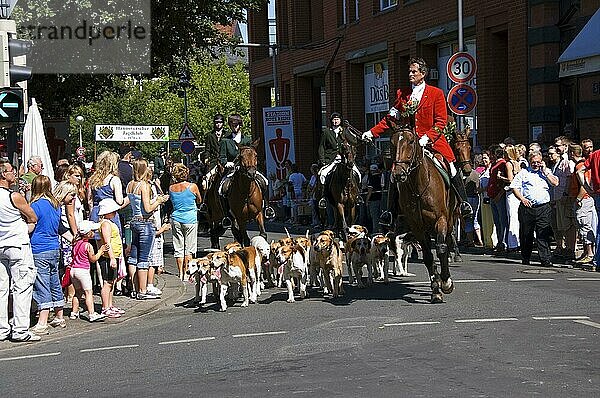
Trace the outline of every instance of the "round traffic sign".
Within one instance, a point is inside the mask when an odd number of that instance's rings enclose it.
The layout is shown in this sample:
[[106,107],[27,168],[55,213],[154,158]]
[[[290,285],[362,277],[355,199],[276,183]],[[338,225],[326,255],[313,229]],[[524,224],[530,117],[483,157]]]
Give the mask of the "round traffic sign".
[[475,60],[469,53],[463,52],[459,52],[452,55],[448,61],[447,66],[447,72],[448,76],[453,82],[460,83],[464,83],[472,79],[475,74],[477,69],[477,65]]
[[78,147],[76,150],[76,154],[79,156],[84,156],[85,154],[85,147]]
[[475,107],[477,103],[477,95],[475,90],[470,86],[463,84],[458,84],[452,88],[449,92],[447,96],[447,102],[450,108],[455,114],[460,115],[464,115],[470,113]]
[[193,153],[195,149],[195,145],[194,145],[193,141],[189,140],[185,140],[181,142],[181,150],[183,154],[189,155]]

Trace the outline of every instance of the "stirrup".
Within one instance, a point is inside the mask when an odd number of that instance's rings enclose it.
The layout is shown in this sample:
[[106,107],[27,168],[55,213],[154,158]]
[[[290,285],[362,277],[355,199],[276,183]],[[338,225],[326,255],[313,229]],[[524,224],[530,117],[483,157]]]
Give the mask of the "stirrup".
[[465,218],[473,217],[473,210],[469,202],[461,202],[460,207],[460,211],[462,216]]
[[379,220],[379,225],[387,227],[391,227],[393,223],[393,216],[391,212],[389,211],[385,211],[380,215]]
[[327,202],[325,198],[321,198],[318,203],[318,207],[321,209],[326,209],[327,207]]
[[265,218],[269,220],[272,219],[274,219],[276,215],[275,211],[272,206],[267,206],[264,210]]
[[206,203],[201,203],[199,207],[198,206],[198,211],[201,213],[208,213],[208,205],[207,207]]
[[232,225],[232,221],[230,217],[225,215],[221,222],[221,226],[226,229],[231,227]]

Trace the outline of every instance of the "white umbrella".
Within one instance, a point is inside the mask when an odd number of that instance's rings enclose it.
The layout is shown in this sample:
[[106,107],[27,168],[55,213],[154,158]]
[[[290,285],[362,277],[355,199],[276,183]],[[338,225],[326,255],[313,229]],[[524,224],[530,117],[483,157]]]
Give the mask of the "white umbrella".
[[23,132],[22,161],[26,169],[26,163],[30,157],[36,155],[41,157],[44,167],[42,174],[48,176],[54,184],[54,173],[52,161],[49,152],[44,131],[42,119],[35,99],[32,98]]

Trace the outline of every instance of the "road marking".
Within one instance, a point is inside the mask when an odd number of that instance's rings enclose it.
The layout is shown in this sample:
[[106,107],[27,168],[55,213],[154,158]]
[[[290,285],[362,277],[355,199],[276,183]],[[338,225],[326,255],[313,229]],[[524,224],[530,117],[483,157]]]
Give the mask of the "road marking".
[[80,351],[81,353],[86,352],[103,351],[116,349],[127,348],[134,348],[139,347],[139,344],[134,344],[132,345],[112,346],[107,347],[103,347],[87,349],[81,349]]
[[490,279],[474,279],[472,280],[454,280],[454,282],[461,283],[469,283],[486,282],[495,282],[498,280]]
[[532,319],[537,320],[580,320],[591,319],[587,316],[553,316],[537,317],[533,316]]
[[455,323],[463,323],[482,322],[491,322],[512,321],[518,321],[518,319],[516,318],[482,318],[480,319],[464,319],[454,320]]
[[262,332],[256,333],[240,334],[236,334],[231,336],[235,338],[244,337],[253,337],[258,336],[275,335],[286,334],[289,332],[287,331],[273,331],[271,332]]
[[201,338],[196,338],[180,340],[170,341],[159,342],[158,344],[161,345],[165,345],[183,343],[188,343],[193,342],[204,341],[215,340],[216,337],[205,337]]
[[366,325],[352,325],[348,326],[343,326],[339,328],[346,329],[351,329],[366,328]]
[[568,281],[600,281],[600,278],[567,278]]
[[45,357],[56,356],[61,354],[61,352],[53,352],[55,353],[37,354],[14,357],[0,358],[0,361],[8,361],[25,359],[36,358]]
[[552,281],[555,279],[551,278],[513,278],[515,279],[510,279],[511,282],[517,282],[534,281]]
[[387,323],[383,324],[384,327],[397,326],[402,326],[421,325],[429,325],[438,324],[441,322],[437,321],[423,321],[421,322],[414,322],[394,323]]
[[573,322],[585,325],[594,327],[600,329],[600,324],[592,321],[586,320],[574,320]]
[[418,281],[414,282],[409,282],[405,284],[412,285],[429,285],[432,283],[429,281],[423,281],[421,282]]

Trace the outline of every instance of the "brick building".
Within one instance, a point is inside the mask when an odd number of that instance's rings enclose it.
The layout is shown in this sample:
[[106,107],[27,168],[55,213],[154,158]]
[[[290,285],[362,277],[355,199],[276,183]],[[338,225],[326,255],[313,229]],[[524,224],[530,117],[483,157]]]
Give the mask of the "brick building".
[[[315,159],[321,130],[331,112],[338,111],[361,131],[371,127],[387,112],[394,99],[396,87],[408,85],[407,62],[411,56],[422,56],[433,69],[426,81],[447,91],[453,86],[447,77],[446,62],[458,47],[457,0],[305,0],[275,0],[277,48],[276,70],[280,104],[292,106],[294,114],[295,159],[304,172]],[[481,1],[464,0],[463,17],[465,49],[477,59],[477,75],[468,83],[477,88],[478,104],[468,120],[477,133],[476,144],[484,148],[511,135],[519,142],[530,142],[533,134],[549,141],[570,123],[583,135],[600,135],[598,128],[598,95],[575,89],[582,77],[568,77],[563,83],[559,78],[558,57],[599,6],[600,0],[531,0]],[[249,55],[253,131],[263,133],[262,108],[272,106],[273,62],[268,48],[252,48]],[[249,12],[249,42],[269,44],[269,16],[266,8]],[[584,122],[578,116],[577,102],[589,95]],[[366,156],[373,156],[372,150],[367,150]],[[378,145],[385,146],[385,138]]]

